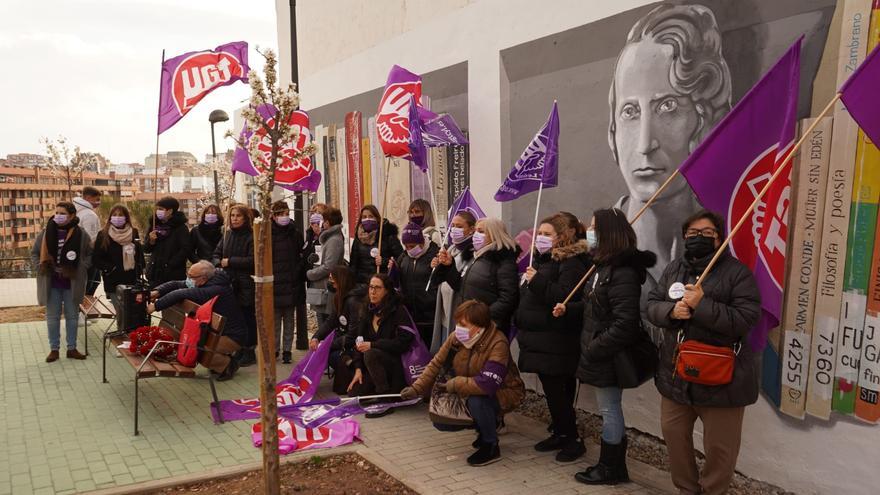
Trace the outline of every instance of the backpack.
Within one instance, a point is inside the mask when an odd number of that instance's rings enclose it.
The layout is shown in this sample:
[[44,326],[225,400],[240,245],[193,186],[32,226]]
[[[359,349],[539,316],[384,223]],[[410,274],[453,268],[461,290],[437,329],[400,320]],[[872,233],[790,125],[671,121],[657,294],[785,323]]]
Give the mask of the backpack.
[[213,314],[213,306],[219,296],[215,296],[207,302],[201,305],[196,311],[192,311],[185,316],[183,327],[180,333],[178,346],[177,361],[182,365],[188,367],[193,367],[197,364],[200,352],[198,348],[204,348],[210,329],[211,321]]

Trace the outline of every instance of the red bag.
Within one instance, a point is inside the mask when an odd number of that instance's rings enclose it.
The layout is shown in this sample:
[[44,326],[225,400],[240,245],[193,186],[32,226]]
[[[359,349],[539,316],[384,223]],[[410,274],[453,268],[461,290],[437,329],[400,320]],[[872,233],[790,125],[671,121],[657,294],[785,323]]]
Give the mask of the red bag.
[[198,347],[203,347],[207,338],[213,313],[213,306],[219,296],[216,296],[202,305],[194,312],[192,312],[185,317],[183,327],[180,333],[177,357],[177,361],[182,365],[188,367],[193,367],[198,363],[199,351]]
[[725,385],[732,382],[737,352],[729,347],[723,347],[707,344],[694,340],[684,340],[679,343],[676,354],[675,363],[676,374],[681,378],[689,382],[713,386]]

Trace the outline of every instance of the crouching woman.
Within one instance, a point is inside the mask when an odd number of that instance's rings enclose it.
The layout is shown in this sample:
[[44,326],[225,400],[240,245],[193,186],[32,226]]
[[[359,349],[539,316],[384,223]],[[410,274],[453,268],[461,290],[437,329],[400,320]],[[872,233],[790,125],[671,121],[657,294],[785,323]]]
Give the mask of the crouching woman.
[[[436,384],[440,391],[458,395],[465,403],[478,435],[472,446],[478,450],[467,459],[468,464],[475,466],[487,465],[501,459],[497,433],[498,417],[517,408],[524,396],[524,386],[515,363],[511,358],[508,340],[492,321],[489,307],[484,303],[470,299],[459,306],[454,315],[456,326],[454,334],[450,335],[418,380],[401,392],[402,398],[407,399],[428,395]],[[435,422],[433,426],[442,431],[456,431],[469,427]]]

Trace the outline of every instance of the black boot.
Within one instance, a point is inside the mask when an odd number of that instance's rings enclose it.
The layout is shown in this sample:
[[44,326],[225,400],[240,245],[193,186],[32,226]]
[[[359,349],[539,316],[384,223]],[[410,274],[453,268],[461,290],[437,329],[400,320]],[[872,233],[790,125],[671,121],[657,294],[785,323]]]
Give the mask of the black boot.
[[256,364],[256,357],[254,348],[242,348],[241,351],[241,357],[239,361],[240,367],[247,367]]
[[575,474],[575,479],[580,482],[592,485],[613,485],[622,482],[629,482],[628,473],[625,462],[627,442],[625,436],[621,443],[616,445],[608,444],[603,440],[601,444],[600,456],[599,461],[596,465],[589,467],[584,471]]
[[282,355],[282,360],[283,364],[290,364],[292,359],[292,353],[289,351],[284,351]]
[[472,466],[478,467],[490,464],[500,460],[500,449],[497,443],[495,444],[490,444],[482,443],[476,452],[467,458],[467,463]]
[[585,454],[586,449],[581,438],[574,436],[561,437],[563,440],[563,444],[560,451],[556,454],[556,461],[564,463],[569,462],[573,462]]
[[562,449],[564,445],[565,437],[559,436],[554,433],[549,437],[541,441],[534,445],[534,449],[539,452],[550,452]]

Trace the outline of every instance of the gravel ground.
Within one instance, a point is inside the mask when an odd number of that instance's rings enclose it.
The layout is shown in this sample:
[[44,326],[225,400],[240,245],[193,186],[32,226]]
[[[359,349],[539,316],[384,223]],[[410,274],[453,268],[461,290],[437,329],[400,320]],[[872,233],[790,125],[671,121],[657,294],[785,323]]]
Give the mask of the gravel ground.
[[[631,428],[627,428],[629,444],[628,456],[662,470],[668,471],[668,457],[665,444],[662,439],[656,437]],[[734,495],[793,495],[793,492],[786,491],[774,485],[747,477],[737,471],[728,494]],[[550,417],[544,396],[529,390],[524,401],[517,412],[534,419],[550,424]],[[601,417],[586,411],[578,409],[578,426],[581,437],[596,444],[600,444]],[[698,465],[702,468],[704,458],[702,454],[697,451]]]

